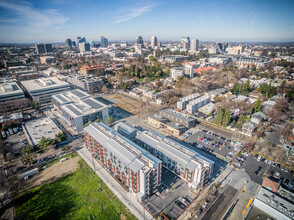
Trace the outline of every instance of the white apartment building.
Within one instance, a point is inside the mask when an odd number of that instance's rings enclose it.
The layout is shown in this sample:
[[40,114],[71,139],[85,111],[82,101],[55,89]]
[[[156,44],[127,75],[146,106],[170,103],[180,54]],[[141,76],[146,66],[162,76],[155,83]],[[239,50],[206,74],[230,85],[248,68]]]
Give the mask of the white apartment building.
[[208,178],[212,176],[214,166],[214,162],[206,157],[187,147],[169,138],[160,135],[154,132],[150,131],[145,131],[139,132],[138,130],[135,142],[143,148],[162,161],[162,165],[176,174],[188,182],[188,185],[192,188],[196,189],[200,186],[207,182]]
[[192,100],[196,99],[196,98],[200,97],[200,94],[199,93],[196,93],[189,95],[182,98],[177,102],[177,109],[182,110],[186,109],[187,104]]
[[84,136],[87,149],[91,152],[94,158],[98,162],[123,186],[126,191],[131,192],[141,201],[145,199],[148,196],[154,194],[161,183],[162,162],[147,151],[142,148],[132,141],[123,136],[116,131],[104,124],[96,122],[92,123],[84,129]]
[[184,68],[180,67],[177,67],[170,69],[170,78],[171,78],[176,81],[178,78],[179,77],[184,75]]
[[108,116],[109,118],[108,110],[109,106],[102,103],[90,97],[90,95],[78,89],[62,93],[52,96],[52,102],[54,106],[58,111],[61,115],[61,116],[72,129],[78,133],[83,132],[84,125],[90,121],[94,122],[95,121],[103,121],[104,123],[108,123]]
[[101,90],[104,84],[103,80],[100,78],[92,76],[81,76],[78,75],[74,76],[67,76],[66,81],[67,79],[67,82],[72,84],[76,87],[81,89],[89,93],[102,91]]
[[199,97],[191,101],[187,104],[186,109],[188,113],[192,114],[196,111],[203,106],[204,106],[209,103],[210,99],[209,101],[209,95],[207,94],[204,95]]
[[50,77],[46,78],[42,78],[36,79],[31,80],[21,81],[21,83],[26,93],[30,96],[32,100],[35,100],[42,104],[46,103],[51,102],[52,95],[60,93],[66,91],[70,90],[70,84],[66,82],[62,81],[61,81],[55,77]]

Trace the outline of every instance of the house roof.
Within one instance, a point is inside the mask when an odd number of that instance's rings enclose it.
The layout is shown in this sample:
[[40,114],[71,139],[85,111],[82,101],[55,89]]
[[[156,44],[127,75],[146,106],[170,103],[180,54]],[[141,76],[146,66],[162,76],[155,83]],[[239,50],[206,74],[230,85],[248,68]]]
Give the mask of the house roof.
[[275,193],[276,193],[279,188],[280,184],[280,183],[277,182],[266,177],[263,181],[262,186],[262,187],[266,188]]

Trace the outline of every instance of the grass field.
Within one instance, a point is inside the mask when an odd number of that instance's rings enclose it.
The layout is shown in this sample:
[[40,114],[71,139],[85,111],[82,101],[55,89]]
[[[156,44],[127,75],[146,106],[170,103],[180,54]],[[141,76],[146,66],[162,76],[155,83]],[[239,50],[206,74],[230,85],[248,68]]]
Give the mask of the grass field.
[[35,188],[26,194],[19,197],[15,200],[16,209],[16,213],[19,219],[136,219],[133,215],[116,197],[103,182],[83,160],[80,160],[78,170],[71,174],[48,184]]

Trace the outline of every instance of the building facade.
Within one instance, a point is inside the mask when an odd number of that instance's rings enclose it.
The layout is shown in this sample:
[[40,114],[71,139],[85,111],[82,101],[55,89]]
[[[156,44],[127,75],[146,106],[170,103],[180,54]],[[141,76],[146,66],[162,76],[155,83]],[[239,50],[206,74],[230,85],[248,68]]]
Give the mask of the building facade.
[[102,123],[92,123],[84,129],[84,135],[86,147],[92,154],[93,158],[105,169],[128,191],[133,193],[141,201],[148,196],[156,192],[157,188],[161,183],[161,176],[162,162],[147,151],[143,149],[135,143],[121,135],[109,127]]
[[102,88],[104,84],[103,80],[101,78],[90,76],[82,76],[76,75],[78,76],[67,76],[67,82],[74,85],[74,86],[83,90],[89,93],[97,92],[101,91]]
[[204,185],[212,175],[214,166],[214,162],[200,154],[173,140],[150,131],[145,131],[141,132],[137,132],[135,142],[143,148],[162,161],[162,165],[176,174],[188,182],[188,185],[192,188],[196,189],[200,186]]
[[151,39],[151,47],[154,49],[157,45],[157,37],[156,36],[152,36]]
[[108,39],[103,36],[101,36],[101,47],[106,48],[108,47]]
[[0,84],[0,104],[1,108],[0,109],[0,113],[6,113],[15,110],[24,108],[29,106],[29,100],[26,98],[25,97],[24,93],[20,87],[14,82],[10,82],[12,83],[4,83]]
[[90,97],[90,95],[82,91],[77,89],[78,90],[74,90],[62,93],[52,96],[52,102],[53,106],[57,109],[62,118],[75,132],[79,133],[83,132],[84,125],[91,121],[91,122],[98,121],[102,121],[108,124],[108,119],[109,115],[108,110],[110,106],[104,104]]
[[79,43],[79,48],[80,52],[83,52],[90,51],[90,44],[85,42],[81,43]]
[[52,44],[35,44],[35,49],[36,47],[37,54],[50,53],[54,52],[53,51],[52,46]]
[[187,128],[195,127],[196,123],[196,119],[193,118],[176,111],[171,109],[163,109],[159,111],[159,115],[173,122],[178,123],[186,127]]
[[32,100],[37,101],[41,104],[51,102],[52,95],[60,93],[65,91],[70,90],[70,84],[60,80],[55,77],[49,77],[47,78],[42,78],[31,80],[21,81],[21,84],[27,94],[28,95],[29,95]]

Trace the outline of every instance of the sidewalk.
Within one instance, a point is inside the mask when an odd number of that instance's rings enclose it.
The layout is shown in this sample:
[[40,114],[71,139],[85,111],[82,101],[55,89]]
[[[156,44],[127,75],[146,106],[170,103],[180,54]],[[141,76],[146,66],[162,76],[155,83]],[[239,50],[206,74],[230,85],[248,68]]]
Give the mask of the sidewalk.
[[[128,192],[114,179],[110,175],[98,162],[94,160],[95,172],[102,180],[111,190],[120,200],[139,220],[147,219],[150,220],[154,218],[146,211],[145,210],[137,200],[134,194],[132,194]],[[93,170],[94,170],[93,165],[93,161],[90,152],[84,147],[76,151]]]

